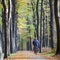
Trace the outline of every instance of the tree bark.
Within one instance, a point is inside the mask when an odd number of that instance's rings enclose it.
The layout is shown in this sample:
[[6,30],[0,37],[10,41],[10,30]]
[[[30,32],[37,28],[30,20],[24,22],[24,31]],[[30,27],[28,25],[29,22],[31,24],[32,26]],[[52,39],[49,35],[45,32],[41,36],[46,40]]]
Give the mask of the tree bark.
[[[0,60],[3,60],[3,55],[2,55],[2,40],[1,39],[2,39],[2,35],[1,34],[2,34],[1,30],[0,30]],[[0,28],[1,29],[1,28]]]
[[51,0],[49,0],[50,10],[50,46],[53,50],[54,46],[53,37],[53,1]]
[[37,0],[36,6],[36,10],[37,20],[37,33],[36,31],[37,35],[37,39],[39,40],[39,13],[38,12],[39,8],[38,10],[39,0]]
[[15,17],[16,13],[16,7],[15,3],[16,5],[16,0],[12,0],[12,15],[11,28],[11,34],[12,42],[12,46],[13,52],[12,50],[13,53],[16,52],[16,48],[15,50],[16,47],[16,43],[15,45],[16,40],[15,35],[15,28],[16,16]]
[[31,1],[32,8],[33,14],[33,24],[35,28],[34,35],[35,39],[36,37],[37,33],[36,35],[37,31],[35,30],[37,30],[36,26],[37,28],[36,23],[36,18],[35,7],[35,2],[33,2]]
[[6,14],[7,16],[6,9],[6,0],[3,0],[2,2],[3,8],[4,18],[3,25],[4,23],[3,29],[4,27],[4,39],[5,43],[4,48],[4,58],[7,58],[8,54],[7,56],[7,32],[6,21],[6,16],[7,18]]
[[45,46],[48,47],[48,28],[47,30],[48,26],[48,19],[47,21],[48,16],[46,14],[46,23],[45,34]]
[[12,34],[11,30],[12,20],[12,0],[9,0],[8,3],[8,16],[9,20],[8,18],[9,22],[9,34],[10,38],[9,36],[10,42],[10,53],[14,52],[13,51],[13,50],[12,46],[13,48],[12,44],[13,40],[12,42]]
[[45,22],[45,18],[44,7],[43,10],[43,41],[42,46],[45,47],[45,25],[46,27]]
[[58,18],[58,9],[57,4],[58,6],[58,0],[54,0],[54,7],[55,19],[56,24],[57,36],[57,47],[56,54],[60,54],[60,22]]
[[2,8],[2,49],[3,47],[2,51],[4,52],[4,42],[5,44],[4,39],[4,27],[3,29],[4,25],[3,22],[4,24],[4,12]]
[[43,0],[41,0],[41,11],[40,22],[40,51],[39,51],[41,54],[41,47],[42,35],[42,16],[43,4]]

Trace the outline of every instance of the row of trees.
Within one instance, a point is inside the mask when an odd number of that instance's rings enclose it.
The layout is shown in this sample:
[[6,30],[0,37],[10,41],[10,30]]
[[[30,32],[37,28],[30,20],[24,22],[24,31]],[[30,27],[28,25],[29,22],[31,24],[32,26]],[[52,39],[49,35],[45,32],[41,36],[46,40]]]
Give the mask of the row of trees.
[[[34,24],[33,24],[35,27],[36,30],[35,30],[35,34],[37,36],[37,38],[40,41],[40,52],[41,52],[41,47],[43,46],[44,47],[50,46],[53,49],[54,48],[54,41],[56,41],[56,40],[54,40],[53,36],[54,37],[54,31],[55,29],[54,29],[54,25],[55,23],[54,23],[54,18],[56,23],[56,31],[57,31],[57,33],[55,32],[57,34],[57,50],[56,50],[56,54],[59,54],[60,52],[59,52],[60,51],[59,44],[60,43],[59,41],[60,41],[59,35],[60,35],[59,31],[60,32],[60,28],[59,28],[59,25],[60,23],[59,22],[58,14],[59,12],[58,12],[58,9],[59,7],[58,7],[58,3],[59,1],[56,1],[56,0],[49,0],[49,1],[48,0],[41,0],[39,1],[39,0],[37,0],[35,1],[33,0],[33,1],[31,1],[31,5],[32,5],[32,11],[33,11],[33,22]],[[48,26],[48,24],[50,25]],[[50,29],[49,31],[48,29]],[[41,27],[39,28],[39,27]],[[40,8],[41,7],[41,8]],[[37,17],[36,16],[37,16]],[[50,28],[49,28],[50,27]],[[40,32],[39,32],[40,31]],[[49,33],[50,32],[50,33]]]
[[[28,12],[32,13],[30,12],[34,13],[29,15],[29,14],[26,15],[27,19],[26,17],[28,27],[27,28],[29,34],[27,34],[27,39],[28,37],[29,41],[27,41],[27,50],[32,50],[32,46],[31,41],[32,43],[32,36],[31,38],[32,34],[31,30],[32,30],[31,26],[33,26],[34,24],[34,26],[33,30],[34,30],[33,33],[34,31],[34,36],[38,38],[37,39],[40,41],[40,52],[43,50],[41,49],[42,47],[46,47],[50,46],[53,50],[54,46],[54,42],[53,38],[54,40],[53,36],[54,37],[53,33],[54,29],[53,31],[54,26],[53,28],[54,24],[53,26],[54,22],[54,18],[56,23],[57,38],[57,47],[56,54],[60,54],[60,46],[59,48],[60,42],[60,36],[59,38],[60,34],[60,25],[58,15],[58,4],[59,0],[48,0],[50,1],[46,0],[39,0],[41,1],[37,0],[30,0],[28,4],[27,2],[28,7],[26,7],[31,9],[28,9]],[[14,53],[15,52],[19,49],[18,45],[21,43],[19,41],[21,40],[17,38],[19,38],[19,35],[17,31],[17,18],[18,14],[17,16],[16,6],[16,2],[20,0],[1,0],[2,10],[2,24],[1,28],[2,26],[0,33],[0,39],[1,37],[0,42],[1,43],[2,41],[2,44],[1,44],[0,45],[0,49],[1,51],[0,52],[1,56],[0,59],[2,60],[2,49],[4,53],[4,58],[6,58],[11,54],[9,53]],[[32,22],[30,18],[30,17],[32,17]],[[23,44],[22,42],[22,46],[23,48]],[[32,7],[29,7],[30,6]],[[35,31],[34,29],[35,28]],[[2,47],[1,46],[2,45]]]
[[[54,26],[55,22],[54,24],[55,20],[54,22],[55,17],[54,19],[55,11],[54,13],[55,8],[54,10],[54,3],[55,5],[54,1],[55,2],[54,0],[39,0],[41,1],[37,0],[34,0],[32,1],[33,0],[29,1],[30,2],[26,4],[30,6],[31,7],[26,7],[31,9],[29,10],[30,12],[32,8],[32,10],[33,16],[31,13],[32,17],[33,23],[35,29],[34,32],[34,36],[37,37],[37,38],[40,42],[40,51],[41,53],[41,48],[44,47],[48,47],[48,46],[52,49],[55,47],[56,47],[56,46],[55,42],[53,41],[57,41],[56,40],[54,36],[56,36],[53,34],[56,33],[55,28],[54,29],[55,24]],[[27,20],[30,24],[31,20],[30,22],[28,17]],[[29,41],[28,45],[30,43]],[[30,29],[29,27],[28,30]],[[31,37],[30,38],[32,41]],[[30,31],[29,33],[31,33]],[[55,44],[55,46],[53,45]],[[28,16],[29,16],[29,15],[28,14]],[[31,46],[32,46],[32,45],[31,44]],[[54,32],[54,31],[55,31],[55,32]]]
[[[16,5],[16,0],[1,0],[2,10],[2,21],[1,32],[0,36],[1,34],[1,40],[0,44],[2,41],[2,49],[4,54],[4,58],[6,58],[11,54],[9,53],[13,53],[17,51],[18,50],[19,50],[18,46],[20,38],[19,40],[18,38],[20,37],[17,29],[17,18]],[[1,52],[1,51],[0,50],[0,52]]]
[[[32,11],[33,11],[33,25],[35,26],[35,32],[34,33],[35,33],[35,37],[37,37],[37,38],[40,41],[40,52],[41,52],[41,49],[43,45],[43,47],[47,47],[48,46],[48,42],[50,41],[48,40],[48,24],[49,22],[48,21],[50,20],[48,19],[49,17],[48,16],[50,12],[49,10],[46,9],[51,7],[49,7],[49,1],[47,1],[47,0],[43,1],[43,0],[40,0],[40,1],[39,0],[36,0],[36,1],[33,0],[33,1],[31,1],[31,5],[32,5]],[[48,15],[47,15],[47,12],[48,12]],[[52,31],[52,28],[51,28],[51,31]],[[52,32],[51,33],[52,34]],[[48,11],[49,11],[49,12]]]

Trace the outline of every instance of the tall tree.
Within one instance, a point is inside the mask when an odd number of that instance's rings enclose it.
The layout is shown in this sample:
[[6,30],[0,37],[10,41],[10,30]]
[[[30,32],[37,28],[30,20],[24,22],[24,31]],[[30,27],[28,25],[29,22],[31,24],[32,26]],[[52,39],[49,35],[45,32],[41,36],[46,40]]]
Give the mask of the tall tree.
[[45,46],[48,47],[48,16],[46,14],[46,26],[45,31],[46,29],[45,34]]
[[38,13],[39,9],[38,6],[39,8],[38,4],[39,6],[39,0],[37,0],[36,6],[36,10],[37,20],[37,32],[36,30],[37,36],[38,41],[39,39],[39,11]]
[[41,0],[41,10],[40,21],[40,53],[41,51],[41,47],[42,35],[42,14],[43,10],[42,12],[43,8],[43,0]]
[[57,36],[57,47],[56,54],[60,54],[60,22],[58,18],[58,0],[54,0],[54,8],[55,18],[56,24]]
[[44,7],[43,10],[43,41],[42,46],[45,47],[45,25],[46,27],[45,22],[45,16]]
[[6,0],[2,0],[3,9],[4,17],[4,22],[3,20],[4,27],[3,25],[4,31],[4,38],[5,44],[4,47],[5,45],[4,54],[4,58],[7,58],[8,54],[7,56],[7,34],[6,23],[6,16],[7,18],[6,13]]
[[[4,27],[3,25],[4,33],[4,39],[5,43],[4,41],[5,45],[4,55],[4,59],[5,58],[9,57],[7,56],[10,55],[10,26],[11,14],[11,9],[12,11],[11,5],[11,3],[12,5],[11,0],[8,0],[8,2],[5,0],[3,2],[2,0],[3,9],[4,19],[3,23]],[[8,4],[7,5],[7,3],[8,3]]]
[[36,6],[35,8],[35,2],[31,0],[32,9],[33,13],[33,24],[35,28],[34,35],[35,38],[36,36],[36,31],[37,33],[36,28],[36,14],[35,10]]
[[10,47],[11,42],[11,38],[10,33],[11,35],[10,31],[10,27],[12,16],[12,0],[8,0],[8,21],[7,19],[8,23],[8,28],[7,29],[9,42],[8,41],[9,45],[8,44],[9,50],[8,48],[10,54],[11,51],[10,50],[11,45]]
[[15,3],[16,5],[16,0],[12,0],[12,18],[10,26],[11,26],[10,29],[11,27],[10,31],[11,29],[11,43],[12,47],[10,48],[12,48],[11,52],[16,52],[16,48],[15,50],[16,46],[16,43],[15,45],[16,41],[16,36],[15,38],[16,34],[15,36],[16,30],[15,32],[16,28],[16,24],[15,26],[16,22],[16,7]]
[[2,32],[1,30],[2,34],[2,40],[1,38],[2,42],[2,49],[3,47],[2,51],[4,52],[4,27],[3,29],[4,25],[3,22],[4,24],[4,17],[3,8],[2,10]]
[[13,49],[12,46],[12,41],[13,43],[12,39],[11,35],[12,37],[11,33],[11,29],[12,21],[11,23],[12,19],[12,0],[9,0],[8,3],[8,13],[9,25],[9,32],[10,38],[9,36],[10,40],[10,52],[11,54]]
[[51,0],[49,0],[50,10],[50,46],[53,50],[54,46],[53,37],[53,1]]

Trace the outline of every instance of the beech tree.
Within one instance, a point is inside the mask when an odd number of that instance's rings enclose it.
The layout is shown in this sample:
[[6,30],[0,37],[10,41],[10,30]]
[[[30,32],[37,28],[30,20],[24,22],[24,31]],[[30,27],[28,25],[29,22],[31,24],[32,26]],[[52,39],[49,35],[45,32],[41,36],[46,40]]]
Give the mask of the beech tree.
[[39,3],[39,0],[37,0],[36,6],[36,10],[37,22],[37,32],[36,30],[37,36],[38,41],[39,39],[39,5],[38,7]]
[[40,53],[41,51],[41,47],[42,35],[42,18],[43,6],[43,0],[41,0],[41,10],[40,21]]
[[5,47],[4,52],[4,58],[7,58],[8,54],[7,56],[7,34],[6,29],[7,31],[6,26],[6,18],[7,20],[6,16],[7,18],[6,14],[7,15],[6,11],[7,13],[6,9],[7,11],[6,6],[6,0],[3,0],[2,3],[3,7],[4,19],[4,23],[3,21],[4,27],[3,25],[4,31],[4,40],[5,42],[4,49]]
[[58,0],[54,0],[54,7],[55,19],[56,24],[57,36],[57,47],[56,54],[60,54],[60,22],[58,16]]
[[54,46],[53,37],[53,1],[51,0],[49,0],[50,10],[50,46],[53,50]]

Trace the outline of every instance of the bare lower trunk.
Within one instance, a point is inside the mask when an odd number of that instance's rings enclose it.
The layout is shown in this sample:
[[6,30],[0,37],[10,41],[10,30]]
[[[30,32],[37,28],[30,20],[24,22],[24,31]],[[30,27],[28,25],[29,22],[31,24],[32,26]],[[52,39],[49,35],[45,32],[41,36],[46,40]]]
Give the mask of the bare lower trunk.
[[0,60],[3,60],[2,49],[2,42],[1,37],[2,39],[1,33],[1,29],[0,32]]

